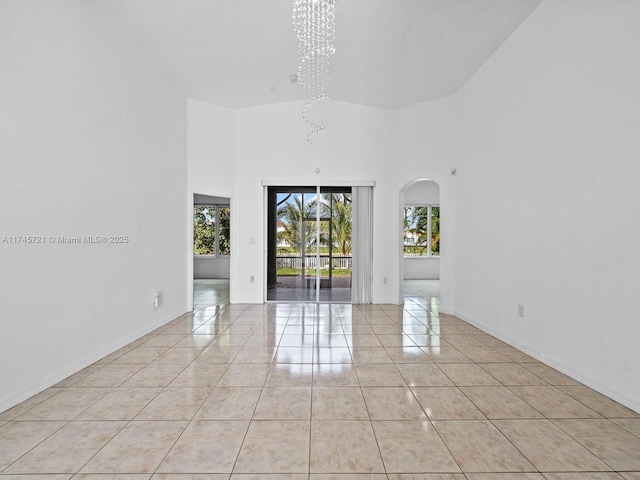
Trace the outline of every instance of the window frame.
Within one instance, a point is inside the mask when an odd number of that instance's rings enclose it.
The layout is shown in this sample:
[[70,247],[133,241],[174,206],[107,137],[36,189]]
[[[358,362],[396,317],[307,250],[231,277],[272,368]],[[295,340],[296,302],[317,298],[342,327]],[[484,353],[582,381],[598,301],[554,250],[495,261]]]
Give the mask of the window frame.
[[229,209],[229,222],[230,220],[230,204],[212,204],[196,203],[194,206],[194,217],[193,221],[195,221],[195,209],[199,207],[205,207],[215,211],[214,220],[214,254],[199,254],[195,252],[195,234],[194,232],[193,247],[193,256],[196,258],[222,258],[229,257],[231,249],[230,238],[229,241],[229,253],[220,254],[220,209],[224,208]]
[[410,247],[405,240],[407,237],[405,228],[403,224],[403,258],[407,258],[411,259],[416,258],[440,258],[440,254],[434,255],[432,252],[431,240],[433,237],[433,208],[435,207],[440,208],[440,204],[410,204],[405,204],[403,207],[403,213],[406,217],[406,208],[427,208],[427,233],[428,243],[425,249],[425,254],[420,254],[408,255],[405,250],[406,247]]

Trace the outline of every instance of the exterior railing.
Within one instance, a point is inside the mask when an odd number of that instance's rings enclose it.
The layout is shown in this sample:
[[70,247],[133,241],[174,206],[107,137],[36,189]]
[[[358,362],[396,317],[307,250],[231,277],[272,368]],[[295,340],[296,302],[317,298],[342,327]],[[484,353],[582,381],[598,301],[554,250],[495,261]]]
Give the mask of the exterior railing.
[[[350,269],[352,266],[352,256],[335,256],[323,255],[321,254],[319,259],[321,264],[317,265],[317,255],[308,255],[304,257],[306,268],[319,268],[324,269],[328,268],[330,259],[331,260],[333,269]],[[278,255],[276,258],[276,264],[277,268],[302,268],[303,257],[301,256]]]

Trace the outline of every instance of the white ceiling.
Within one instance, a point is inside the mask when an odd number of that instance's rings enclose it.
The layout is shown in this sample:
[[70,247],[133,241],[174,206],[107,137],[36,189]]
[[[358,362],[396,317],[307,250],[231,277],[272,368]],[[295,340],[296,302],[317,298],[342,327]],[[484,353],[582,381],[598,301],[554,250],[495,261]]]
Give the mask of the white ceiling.
[[[543,0],[336,0],[336,51],[331,64],[331,97],[338,100],[387,108],[396,108],[454,94]],[[95,7],[106,10],[138,40],[166,73],[190,97],[232,108],[242,108],[303,98],[300,85],[291,83],[288,77],[297,70],[297,43],[292,24],[292,0],[96,0]]]

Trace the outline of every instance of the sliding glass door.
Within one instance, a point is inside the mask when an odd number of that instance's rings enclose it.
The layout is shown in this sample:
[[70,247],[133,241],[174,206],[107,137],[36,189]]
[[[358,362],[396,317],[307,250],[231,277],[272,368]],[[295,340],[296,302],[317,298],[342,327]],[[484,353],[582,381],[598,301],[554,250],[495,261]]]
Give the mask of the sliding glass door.
[[351,276],[352,272],[351,257],[352,207],[350,187],[279,187],[268,187],[268,244],[267,277],[268,281],[267,300],[313,302],[318,301],[351,302]]

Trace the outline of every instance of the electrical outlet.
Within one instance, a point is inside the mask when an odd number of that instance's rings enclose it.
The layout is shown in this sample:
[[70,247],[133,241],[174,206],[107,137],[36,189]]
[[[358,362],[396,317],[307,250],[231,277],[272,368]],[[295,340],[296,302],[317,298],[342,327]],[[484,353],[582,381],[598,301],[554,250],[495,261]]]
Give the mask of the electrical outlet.
[[387,277],[383,277],[383,284],[387,284],[388,282],[388,281]]
[[524,317],[524,305],[522,304],[518,304],[518,316],[520,317]]

